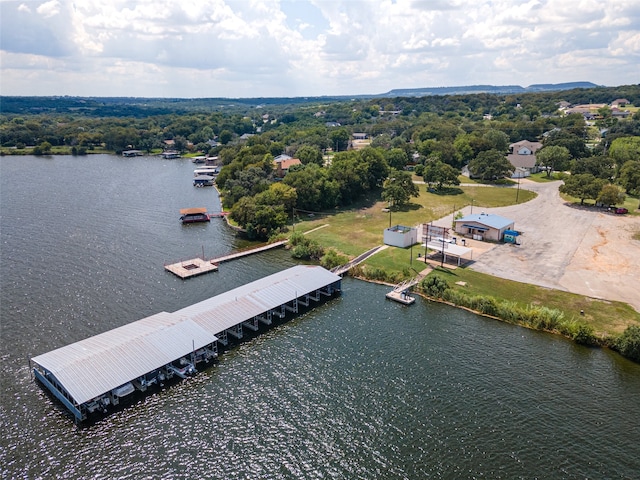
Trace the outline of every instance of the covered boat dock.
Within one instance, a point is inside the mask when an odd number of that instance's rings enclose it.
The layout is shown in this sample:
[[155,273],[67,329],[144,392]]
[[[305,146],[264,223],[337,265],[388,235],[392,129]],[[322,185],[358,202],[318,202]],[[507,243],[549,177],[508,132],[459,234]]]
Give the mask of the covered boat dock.
[[194,373],[196,364],[203,362],[208,363],[217,356],[217,342],[227,346],[230,336],[239,340],[243,338],[243,329],[258,331],[260,323],[270,325],[274,316],[283,319],[287,312],[297,314],[301,305],[307,307],[324,299],[341,293],[341,277],[319,266],[296,266],[171,313],[162,312],[103,333],[32,358],[35,376],[74,416],[77,421],[83,421],[93,412],[105,412],[136,390],[144,392],[149,387],[175,375],[182,378]]

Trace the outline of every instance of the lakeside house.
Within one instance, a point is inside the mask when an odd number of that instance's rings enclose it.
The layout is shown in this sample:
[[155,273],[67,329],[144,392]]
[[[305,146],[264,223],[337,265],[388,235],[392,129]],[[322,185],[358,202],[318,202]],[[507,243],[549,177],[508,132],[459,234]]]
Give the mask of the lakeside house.
[[291,167],[295,165],[301,165],[302,163],[299,159],[291,157],[283,153],[274,159],[275,173],[276,177],[283,178]]
[[531,142],[527,140],[524,140],[514,143],[509,146],[509,154],[506,156],[509,161],[515,168],[511,178],[522,178],[530,176],[532,173],[536,173],[539,169],[537,166],[536,152],[542,148],[542,143],[538,142]]

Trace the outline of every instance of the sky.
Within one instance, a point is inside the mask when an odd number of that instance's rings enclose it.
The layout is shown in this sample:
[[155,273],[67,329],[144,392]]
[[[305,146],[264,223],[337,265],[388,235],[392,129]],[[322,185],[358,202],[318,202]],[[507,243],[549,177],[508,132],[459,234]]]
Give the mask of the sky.
[[181,0],[0,0],[0,95],[49,95],[200,98],[297,97],[335,95],[380,94],[393,89],[477,85],[522,85],[584,81],[610,86],[640,83],[640,0]]

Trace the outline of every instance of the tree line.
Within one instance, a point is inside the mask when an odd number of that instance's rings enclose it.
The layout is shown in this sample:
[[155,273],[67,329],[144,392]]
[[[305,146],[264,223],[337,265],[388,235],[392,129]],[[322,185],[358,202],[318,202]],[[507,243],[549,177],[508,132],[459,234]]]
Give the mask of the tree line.
[[[560,99],[573,103],[608,102],[621,97],[640,105],[640,86],[504,95],[481,94],[448,96],[320,100],[261,105],[227,103],[214,111],[205,100],[190,102],[175,100],[177,112],[165,113],[166,103],[159,101],[146,107],[134,104],[138,116],[95,116],[95,111],[108,112],[108,103],[87,112],[70,110],[63,113],[1,113],[0,118],[0,143],[4,152],[46,154],[63,147],[80,156],[100,148],[117,153],[127,149],[138,149],[150,153],[162,151],[171,140],[171,149],[217,156],[223,167],[217,179],[225,207],[252,238],[265,238],[285,227],[296,210],[327,211],[348,206],[371,194],[389,203],[390,208],[399,207],[419,193],[410,172],[422,177],[429,188],[438,190],[457,185],[462,167],[481,180],[497,180],[514,172],[506,156],[510,144],[521,140],[542,141],[543,147],[537,154],[539,164],[550,176],[552,171],[569,171],[562,191],[583,200],[591,199],[613,205],[619,203],[624,194],[640,195],[639,163],[640,115],[616,119],[606,110],[590,125],[581,114],[563,114],[557,110]],[[284,178],[277,178],[273,159],[282,153],[300,159],[301,164],[290,168]],[[354,132],[368,135],[371,146],[361,150],[351,149]],[[116,112],[122,113],[126,103],[113,101]]]

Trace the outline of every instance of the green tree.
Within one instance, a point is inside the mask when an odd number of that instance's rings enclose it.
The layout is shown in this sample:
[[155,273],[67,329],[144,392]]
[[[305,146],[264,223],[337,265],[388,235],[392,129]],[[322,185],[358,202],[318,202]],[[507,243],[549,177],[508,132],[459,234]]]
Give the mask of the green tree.
[[303,164],[307,164],[314,163],[322,167],[324,163],[322,153],[318,147],[310,145],[302,145],[296,152],[296,156]]
[[411,175],[409,172],[392,169],[388,179],[384,182],[381,196],[383,200],[388,202],[390,206],[402,206],[409,202],[410,198],[419,196],[419,188],[413,183]]
[[628,161],[640,159],[640,136],[635,136],[633,137],[620,137],[613,140],[609,149],[608,155],[615,160],[618,165],[622,165]]
[[222,145],[226,145],[232,140],[233,136],[233,132],[229,130],[225,130],[221,131],[219,136],[219,140]]
[[337,152],[346,150],[348,146],[350,137],[349,131],[343,127],[339,127],[332,130],[329,135],[332,147]]
[[640,194],[640,159],[626,161],[620,170],[620,174],[617,181],[624,187],[629,194],[635,195]]
[[303,210],[318,211],[336,207],[340,202],[340,187],[338,182],[329,178],[329,172],[316,164],[309,164],[300,169],[289,172],[281,182],[296,189],[297,197],[296,207]]
[[624,202],[625,198],[624,193],[620,191],[619,187],[611,184],[603,186],[596,200],[603,205],[608,206],[620,204]]
[[608,180],[612,180],[615,172],[614,165],[609,157],[600,155],[577,159],[571,161],[570,171],[572,175],[584,173],[589,173],[598,178],[602,178]]
[[257,204],[268,205],[282,205],[287,213],[291,213],[297,202],[297,194],[296,189],[281,182],[271,183],[268,189],[254,196],[254,199]]
[[508,135],[502,131],[498,130],[489,130],[484,134],[482,138],[490,145],[490,148],[496,150],[500,152],[506,153],[510,144],[510,140]]
[[616,342],[615,346],[622,355],[637,362],[640,362],[640,326],[636,325],[630,325],[623,333]]
[[393,148],[385,152],[385,158],[389,167],[398,170],[402,170],[407,165],[408,161],[408,157],[405,150],[401,148]]
[[457,152],[458,157],[463,164],[467,164],[474,156],[474,152],[472,147],[471,147],[468,134],[460,134],[454,141],[453,145]]
[[583,158],[589,155],[589,152],[586,146],[583,133],[586,127],[582,115],[579,115],[579,125],[575,127],[575,132],[569,131],[563,129],[554,131],[543,141],[545,147],[554,146],[560,146],[568,149],[572,158]]
[[553,145],[544,147],[536,153],[536,163],[546,168],[546,172],[547,178],[550,178],[553,171],[556,170],[564,170],[566,167],[570,158],[569,150],[565,147]]
[[388,177],[389,171],[389,167],[383,154],[382,150],[378,148],[367,147],[360,151],[361,162],[366,165],[367,173],[368,188],[371,189],[381,186],[383,181]]
[[346,205],[350,204],[363,194],[369,189],[369,177],[368,166],[362,162],[359,152],[353,151],[347,152],[340,152],[334,155],[329,171],[330,178],[336,182],[339,186],[341,201]]
[[495,180],[511,174],[515,169],[503,153],[497,150],[493,149],[492,150],[482,151],[469,164],[469,170],[472,176],[484,180]]
[[460,183],[458,176],[459,172],[451,166],[438,160],[430,161],[425,164],[423,175],[424,180],[429,184],[427,185],[435,184],[437,190],[441,190],[444,185],[459,185]]
[[582,204],[584,204],[584,200],[589,199],[596,200],[604,185],[606,185],[607,181],[603,179],[599,179],[590,174],[579,174],[577,175],[571,175],[566,179],[564,184],[559,187],[560,192],[580,199]]

